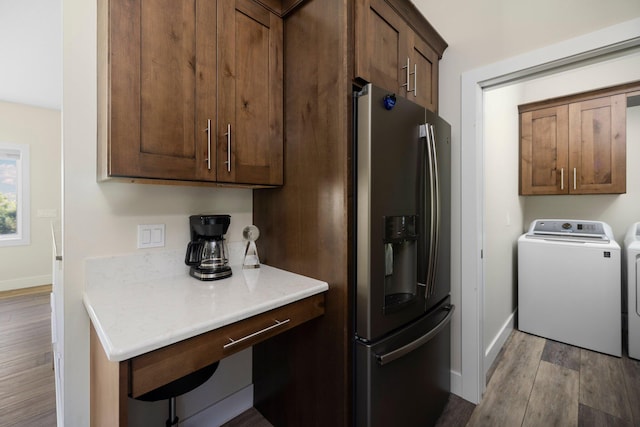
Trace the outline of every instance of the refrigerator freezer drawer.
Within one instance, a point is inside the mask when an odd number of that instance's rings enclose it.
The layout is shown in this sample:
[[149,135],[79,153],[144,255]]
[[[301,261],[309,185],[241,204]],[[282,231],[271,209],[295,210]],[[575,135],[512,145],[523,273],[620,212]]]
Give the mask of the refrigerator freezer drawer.
[[450,321],[454,308],[446,298],[442,304],[425,316],[378,342],[371,344],[356,341],[356,426],[361,427],[381,427],[394,426],[413,427],[434,425],[447,402],[450,389]]

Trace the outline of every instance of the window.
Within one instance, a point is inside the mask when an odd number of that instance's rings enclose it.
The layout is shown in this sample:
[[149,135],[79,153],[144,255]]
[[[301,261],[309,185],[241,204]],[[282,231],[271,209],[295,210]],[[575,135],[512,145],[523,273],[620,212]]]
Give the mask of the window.
[[29,235],[30,212],[29,205],[29,147],[25,144],[13,144],[0,142],[0,246],[28,245],[30,242]]

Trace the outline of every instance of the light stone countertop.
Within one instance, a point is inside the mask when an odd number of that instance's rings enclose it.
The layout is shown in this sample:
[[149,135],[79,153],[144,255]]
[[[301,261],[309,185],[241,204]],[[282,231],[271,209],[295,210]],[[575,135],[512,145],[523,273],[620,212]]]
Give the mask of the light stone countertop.
[[161,252],[137,255],[87,259],[85,263],[86,284],[83,302],[107,356],[110,361],[122,361],[230,324],[328,290],[328,283],[275,268],[263,264],[259,269],[243,270],[240,265],[232,266],[233,275],[229,278],[216,281],[201,281],[190,277],[179,252]]

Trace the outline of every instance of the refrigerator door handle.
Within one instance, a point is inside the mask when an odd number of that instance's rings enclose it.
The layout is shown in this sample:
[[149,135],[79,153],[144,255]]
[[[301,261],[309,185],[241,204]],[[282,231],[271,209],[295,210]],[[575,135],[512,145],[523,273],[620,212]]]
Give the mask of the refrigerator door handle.
[[434,216],[435,214],[434,241],[434,250],[432,258],[432,263],[431,290],[430,297],[435,291],[435,284],[437,263],[439,256],[440,220],[440,194],[439,175],[438,162],[436,148],[436,140],[433,125],[430,124],[431,138],[431,145],[433,162],[432,167],[434,171],[434,180],[433,184],[435,203]]
[[381,366],[388,364],[410,353],[428,342],[436,336],[443,329],[447,326],[450,321],[455,310],[455,306],[453,304],[449,304],[443,307],[443,309],[448,311],[446,317],[431,330],[424,335],[409,343],[403,346],[382,355],[376,355],[377,362]]
[[433,292],[435,277],[435,265],[437,246],[437,212],[438,208],[437,181],[437,167],[434,167],[436,163],[434,150],[435,144],[433,129],[432,125],[425,124],[427,148],[426,146],[427,158],[427,162],[429,173],[429,188],[430,192],[429,211],[429,248],[427,262],[425,299],[431,296]]

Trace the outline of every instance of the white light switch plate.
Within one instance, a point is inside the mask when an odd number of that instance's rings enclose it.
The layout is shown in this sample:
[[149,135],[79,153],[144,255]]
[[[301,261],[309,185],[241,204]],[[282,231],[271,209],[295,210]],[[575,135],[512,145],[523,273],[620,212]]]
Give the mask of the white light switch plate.
[[146,225],[138,225],[137,242],[137,248],[165,247],[165,224],[148,224]]

